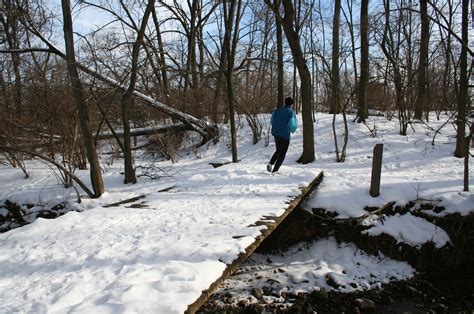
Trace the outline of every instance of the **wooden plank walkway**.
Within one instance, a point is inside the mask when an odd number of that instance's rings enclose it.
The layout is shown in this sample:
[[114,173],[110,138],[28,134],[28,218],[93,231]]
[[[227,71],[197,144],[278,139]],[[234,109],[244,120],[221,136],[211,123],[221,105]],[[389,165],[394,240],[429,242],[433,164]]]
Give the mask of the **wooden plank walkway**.
[[208,299],[212,294],[216,292],[220,285],[232,275],[237,269],[255,250],[276,228],[294,209],[298,207],[307,196],[319,185],[323,178],[323,172],[321,171],[311,183],[307,187],[301,188],[301,193],[297,196],[289,200],[288,205],[285,211],[281,216],[275,217],[263,217],[264,220],[255,222],[255,225],[265,225],[267,226],[255,240],[253,243],[246,248],[245,252],[241,253],[230,265],[229,263],[220,277],[212,283],[210,287],[202,292],[201,296],[194,302],[188,306],[186,313],[195,313]]

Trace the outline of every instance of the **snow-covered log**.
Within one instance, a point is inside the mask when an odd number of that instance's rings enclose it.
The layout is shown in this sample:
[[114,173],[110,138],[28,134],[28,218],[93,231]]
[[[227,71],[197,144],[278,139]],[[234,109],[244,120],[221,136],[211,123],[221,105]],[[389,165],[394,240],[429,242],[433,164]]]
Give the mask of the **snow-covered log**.
[[[159,126],[155,126],[143,128],[135,128],[130,130],[130,136],[141,136],[157,134],[161,133],[165,133],[168,131],[177,131],[190,130],[190,127],[181,122],[176,124],[164,125]],[[114,134],[110,131],[100,132],[97,138],[100,140],[114,138]],[[123,135],[123,130],[116,130],[115,133],[117,136],[122,137]]]
[[[174,123],[176,124],[164,125],[160,125],[148,127],[138,128],[134,128],[130,130],[130,136],[144,136],[148,135],[165,133],[169,131],[175,131],[194,130],[187,125],[183,123]],[[0,134],[0,140],[4,140],[7,141],[12,140],[22,142],[36,143],[45,144],[45,140],[55,142],[59,142],[64,138],[59,135],[53,135],[42,133],[35,133],[40,138],[13,137],[9,137],[5,135]],[[110,131],[104,131],[99,133],[100,134],[96,137],[100,140],[102,140],[114,138],[114,134]],[[116,130],[115,133],[118,137],[123,137],[123,130]]]
[[[203,138],[203,142],[206,142],[213,137],[212,133],[213,127],[204,121],[198,119],[193,116],[170,107],[138,91],[134,91],[133,95],[144,102],[146,104],[156,109],[181,122],[191,129],[199,133]],[[112,79],[92,69],[81,64],[78,64],[78,68],[82,71],[107,84],[111,86],[125,91],[127,87]]]

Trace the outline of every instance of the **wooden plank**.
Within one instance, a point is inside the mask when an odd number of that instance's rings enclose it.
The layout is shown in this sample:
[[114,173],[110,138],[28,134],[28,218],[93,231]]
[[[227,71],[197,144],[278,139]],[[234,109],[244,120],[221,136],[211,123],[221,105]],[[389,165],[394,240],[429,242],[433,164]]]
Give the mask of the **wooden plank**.
[[[323,177],[323,172],[321,171],[317,176],[307,187],[301,188],[301,193],[288,202],[288,206],[283,214],[278,217],[271,217],[273,222],[268,220],[261,222],[257,222],[254,224],[265,224],[268,229],[263,230],[251,245],[246,248],[245,252],[241,253],[232,263],[228,265],[221,276],[215,281],[211,285],[208,289],[204,290],[199,298],[193,303],[189,305],[185,313],[195,313],[219,287],[223,282],[229,278],[231,274],[235,272],[237,269],[255,250],[276,228],[293,210],[299,206],[302,202],[320,183]],[[263,219],[269,219],[269,217],[263,217]]]
[[[126,204],[135,202],[142,199],[146,198],[148,195],[153,194],[156,192],[152,192],[152,193],[143,194],[138,196],[123,200],[115,203],[104,205],[101,207],[107,208],[111,207],[115,207]],[[156,193],[165,192],[166,192],[174,188],[174,185],[158,190]]]

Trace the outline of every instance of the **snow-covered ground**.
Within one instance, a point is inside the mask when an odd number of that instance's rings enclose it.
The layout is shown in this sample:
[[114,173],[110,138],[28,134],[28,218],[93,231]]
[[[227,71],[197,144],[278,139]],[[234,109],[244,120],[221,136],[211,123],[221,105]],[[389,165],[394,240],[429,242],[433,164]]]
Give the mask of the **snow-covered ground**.
[[[400,204],[419,199],[434,202],[447,208],[440,215],[458,212],[463,215],[474,211],[474,195],[472,191],[474,184],[474,178],[471,178],[470,192],[463,192],[463,158],[453,158],[455,143],[455,130],[451,124],[446,125],[436,136],[435,145],[431,144],[435,132],[446,120],[436,121],[433,114],[428,126],[423,124],[412,124],[413,129],[409,127],[407,136],[399,136],[398,131],[398,120],[391,121],[378,117],[369,117],[368,125],[372,128],[376,127],[377,138],[372,138],[364,125],[350,124],[350,139],[346,163],[335,163],[334,142],[331,136],[331,126],[327,116],[318,120],[315,126],[315,140],[317,148],[317,162],[325,173],[325,178],[317,193],[308,204],[307,208],[323,208],[338,213],[340,217],[356,217],[366,213],[363,208],[367,206],[377,207],[393,200]],[[378,143],[384,144],[380,196],[375,198],[369,197],[372,157],[373,146]],[[471,170],[474,163],[471,158],[469,164]],[[440,118],[446,119],[446,115]]]
[[[304,208],[323,208],[335,212],[341,217],[355,217],[365,214],[364,206],[380,206],[393,200],[401,204],[417,199],[430,200],[447,209],[437,215],[459,212],[464,215],[474,212],[474,193],[463,191],[463,160],[453,157],[455,129],[449,124],[436,136],[435,146],[430,145],[434,131],[425,125],[414,124],[407,137],[398,135],[398,121],[386,121],[383,117],[370,117],[368,124],[377,128],[377,137],[373,138],[364,124],[350,124],[350,137],[346,163],[336,163],[330,115],[316,114],[315,130],[316,162],[306,165],[296,164],[302,145],[302,128],[293,136],[289,151],[280,175],[272,176],[265,171],[265,166],[274,150],[274,143],[265,148],[264,140],[252,146],[250,130],[246,126],[238,130],[239,163],[213,169],[208,162],[230,158],[229,141],[224,132],[218,145],[211,144],[180,157],[177,163],[161,162],[155,165],[176,175],[155,180],[140,178],[136,185],[122,185],[121,160],[106,168],[104,176],[107,192],[98,200],[84,198],[79,205],[75,200],[75,191],[63,189],[49,167],[38,161],[26,162],[31,177],[25,180],[20,170],[1,166],[0,171],[0,204],[7,199],[20,204],[51,204],[67,202],[69,208],[77,209],[53,220],[39,219],[29,225],[0,234],[0,312],[21,312],[50,313],[75,311],[86,312],[130,312],[181,313],[221,274],[227,264],[248,246],[264,227],[251,226],[262,217],[281,215],[286,207],[286,201],[298,193],[298,187],[307,185],[323,169],[325,178]],[[391,278],[402,279],[413,275],[413,269],[406,264],[364,254],[350,244],[337,245],[328,239],[307,248],[304,254],[289,254],[294,258],[304,260],[295,268],[289,267],[284,274],[290,278],[311,277],[310,283],[317,283],[318,277],[332,274],[343,282],[353,282],[353,273],[360,272],[362,280],[354,284],[361,288],[376,284],[371,278],[369,283],[354,264],[377,266],[377,280],[382,283]],[[435,239],[438,247],[450,242],[447,234],[427,221],[408,214],[390,217],[390,223],[369,220],[373,225],[368,234],[388,233],[401,242],[416,246]],[[381,194],[376,199],[369,196],[372,150],[375,143],[384,143]],[[112,207],[102,206],[145,194],[146,198]],[[429,125],[435,130],[444,123],[433,118]],[[338,256],[347,263],[336,266],[333,257]],[[87,181],[88,172],[79,172],[80,177]],[[344,258],[352,254],[358,258]],[[294,263],[283,259],[280,263]]]
[[415,270],[405,262],[395,261],[382,255],[372,257],[351,243],[339,243],[333,238],[329,237],[310,243],[301,243],[293,246],[284,251],[270,254],[259,254],[255,253],[240,267],[238,272],[226,281],[218,293],[223,294],[231,304],[237,304],[242,300],[249,302],[257,302],[255,289],[259,289],[266,294],[261,297],[268,303],[285,303],[285,293],[296,295],[301,292],[306,293],[319,290],[331,290],[336,288],[341,292],[350,292],[380,287],[382,284],[397,280],[404,280],[414,275]]

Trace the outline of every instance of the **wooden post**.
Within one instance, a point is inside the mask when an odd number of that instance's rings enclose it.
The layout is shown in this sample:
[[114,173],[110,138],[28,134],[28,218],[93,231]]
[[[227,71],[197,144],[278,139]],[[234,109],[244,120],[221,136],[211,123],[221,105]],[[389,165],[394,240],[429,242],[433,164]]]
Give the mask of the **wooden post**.
[[379,196],[380,192],[381,170],[382,160],[383,148],[383,144],[379,144],[374,145],[373,153],[372,174],[371,179],[370,196],[375,197]]
[[467,142],[467,151],[464,158],[464,178],[463,183],[464,181],[464,187],[463,191],[466,192],[470,191],[469,190],[469,142]]
[[469,158],[470,152],[469,143],[471,140],[471,147],[473,147],[474,149],[474,119],[471,119],[471,124],[470,133],[468,137],[466,137],[466,153],[464,159],[464,187],[463,191],[468,192],[469,190]]

